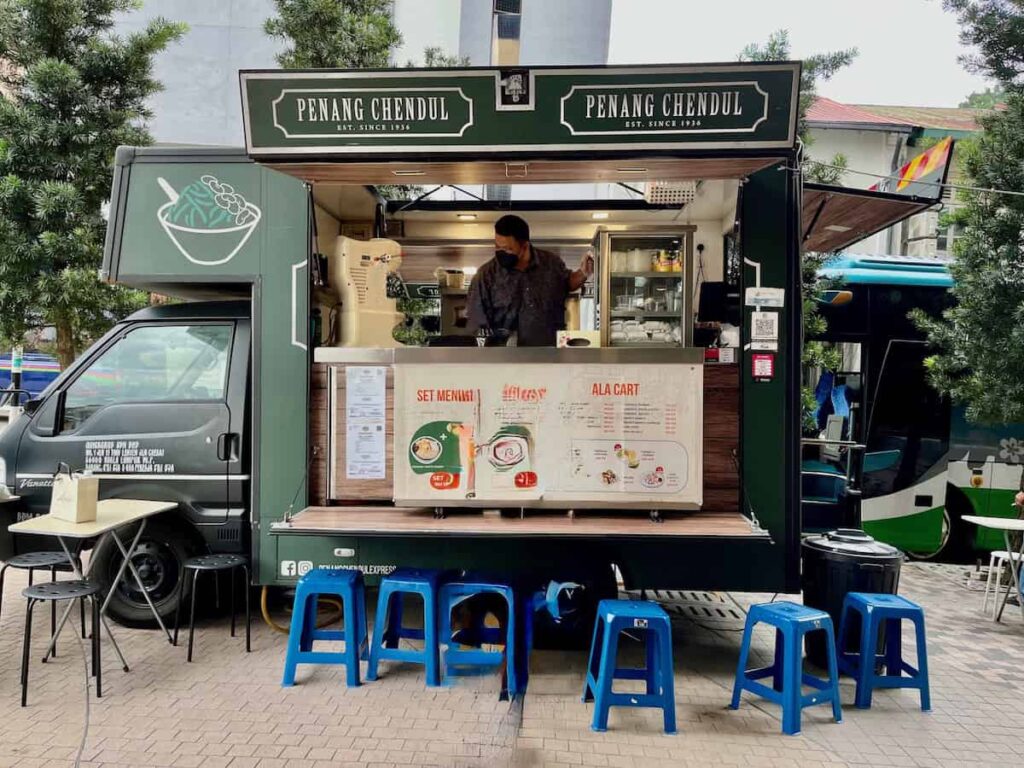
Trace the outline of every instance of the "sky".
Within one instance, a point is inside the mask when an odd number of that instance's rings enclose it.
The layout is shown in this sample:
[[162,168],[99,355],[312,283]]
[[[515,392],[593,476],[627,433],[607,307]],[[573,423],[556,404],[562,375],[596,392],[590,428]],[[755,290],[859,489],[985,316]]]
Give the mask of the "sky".
[[704,0],[613,0],[608,64],[733,61],[748,42],[764,42],[773,30],[788,29],[794,58],[827,51],[856,47],[861,51],[852,65],[818,87],[819,94],[844,103],[955,107],[969,93],[989,85],[983,79],[965,71],[957,60],[966,49],[959,43],[957,18],[943,10],[939,0]]

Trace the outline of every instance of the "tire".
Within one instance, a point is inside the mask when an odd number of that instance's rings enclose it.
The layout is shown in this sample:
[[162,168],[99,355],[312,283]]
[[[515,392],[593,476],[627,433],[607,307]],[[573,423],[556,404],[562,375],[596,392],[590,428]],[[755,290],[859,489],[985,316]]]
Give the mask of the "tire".
[[962,516],[976,514],[974,507],[964,493],[957,487],[951,484],[947,484],[946,503],[945,508],[948,518],[949,534],[944,545],[934,559],[943,562],[963,564],[973,563],[975,558],[974,541],[975,527],[962,521]]
[[961,490],[952,484],[947,484],[945,504],[943,511],[943,538],[938,550],[930,554],[907,552],[911,559],[960,564],[968,564],[973,562],[975,556],[972,535],[972,526],[968,525],[962,520],[962,516],[976,513],[971,502]]
[[952,530],[950,513],[948,507],[944,506],[943,513],[942,530],[940,534],[941,538],[939,548],[931,553],[923,552],[907,551],[907,555],[913,560],[926,561],[942,561],[944,557],[950,549],[949,545],[952,537]]
[[[162,620],[170,628],[179,601],[188,594],[180,580],[181,564],[188,558],[200,553],[204,548],[184,524],[173,517],[158,517],[148,521],[145,532],[139,542],[133,561]],[[158,624],[130,572],[126,570],[125,577],[113,591],[107,614],[120,625],[136,628],[157,628]],[[105,539],[93,550],[91,572],[107,594],[110,589],[122,560],[121,554],[113,540]],[[126,547],[137,533],[137,527],[120,534]]]

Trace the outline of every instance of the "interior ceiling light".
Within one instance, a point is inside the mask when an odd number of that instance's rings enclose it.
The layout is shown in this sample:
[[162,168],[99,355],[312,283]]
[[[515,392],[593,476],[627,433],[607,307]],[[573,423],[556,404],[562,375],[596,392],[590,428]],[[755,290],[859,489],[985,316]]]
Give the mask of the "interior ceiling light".
[[824,226],[824,228],[827,230],[840,233],[851,231],[851,227],[835,224]]
[[645,167],[622,167],[615,169],[621,173],[646,173],[649,169]]
[[396,176],[422,176],[426,175],[426,172],[422,170],[396,170],[391,173]]
[[472,213],[457,213],[457,218],[461,220],[471,221],[477,219],[477,215]]
[[595,220],[603,220],[609,218],[609,212],[592,212],[591,217]]

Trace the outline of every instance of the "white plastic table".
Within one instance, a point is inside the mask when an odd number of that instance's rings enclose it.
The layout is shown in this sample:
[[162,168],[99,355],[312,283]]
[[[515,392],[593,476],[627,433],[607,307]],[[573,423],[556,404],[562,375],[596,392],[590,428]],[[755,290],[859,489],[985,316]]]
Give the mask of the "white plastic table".
[[[124,557],[100,610],[100,618],[125,670],[129,670],[128,665],[110,630],[105,615],[115,589],[124,577],[126,569],[130,571],[159,625],[166,635],[169,643],[173,642],[170,632],[164,624],[149,595],[131,558],[145,529],[147,518],[176,507],[176,503],[130,499],[107,499],[98,502],[96,520],[77,524],[47,514],[9,525],[9,531],[13,533],[52,536],[57,538],[68,559],[76,579],[87,578],[92,568],[92,561],[84,575],[79,569],[77,560],[68,545],[68,541],[79,541],[92,538],[103,539],[110,536]],[[69,601],[44,658],[48,657],[71,612],[74,603]],[[118,534],[118,530],[136,523],[140,523],[139,529],[129,546],[125,546]]]
[[1024,536],[1022,536],[1021,544],[1018,550],[1016,560],[1012,556],[1014,552],[1010,542],[1010,532],[1017,532],[1024,533],[1024,520],[1016,518],[1005,518],[982,516],[964,515],[961,519],[979,526],[1002,531],[1004,536],[1005,549],[1011,555],[1009,564],[1012,577],[1012,581],[1007,583],[1003,597],[998,609],[994,614],[994,621],[999,622],[1009,597],[1011,585],[1015,587],[1022,616],[1024,620],[1024,599],[1021,595],[1020,570],[1021,558],[1024,558]]
[[22,497],[18,496],[11,495],[6,497],[0,497],[0,504],[8,503],[18,501]]

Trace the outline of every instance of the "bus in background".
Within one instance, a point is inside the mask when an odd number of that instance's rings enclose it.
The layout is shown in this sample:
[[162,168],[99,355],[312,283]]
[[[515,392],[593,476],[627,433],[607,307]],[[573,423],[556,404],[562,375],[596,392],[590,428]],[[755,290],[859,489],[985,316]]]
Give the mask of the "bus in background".
[[[951,304],[952,278],[945,260],[907,256],[840,256],[827,263],[821,273],[845,292],[844,301],[821,306],[828,325],[822,340],[839,348],[843,364],[833,377],[817,381],[822,425],[831,413],[833,426],[841,422],[842,439],[865,445],[861,486],[861,520],[864,530],[876,538],[903,549],[914,557],[965,562],[1003,545],[997,531],[988,532],[962,521],[964,514],[1016,517],[1012,501],[1021,481],[1021,463],[1024,459],[1024,425],[979,425],[968,422],[963,410],[935,391],[925,379],[925,360],[931,353],[923,334],[907,316],[916,307],[936,316]],[[804,468],[829,466],[828,457],[805,458]]]
[[24,392],[18,395],[9,391],[14,388],[12,384],[12,351],[0,355],[0,431],[4,428],[11,417],[11,409],[23,404],[28,400],[38,397],[58,376],[60,372],[59,360],[46,354],[29,352],[22,355],[21,366],[21,380],[18,388]]
[[[56,379],[60,372],[60,365],[57,359],[49,355],[36,352],[24,352],[22,359],[22,374],[20,388],[29,392],[31,398],[38,397],[49,384]],[[0,391],[11,388],[12,376],[12,353],[9,351],[0,355]]]

